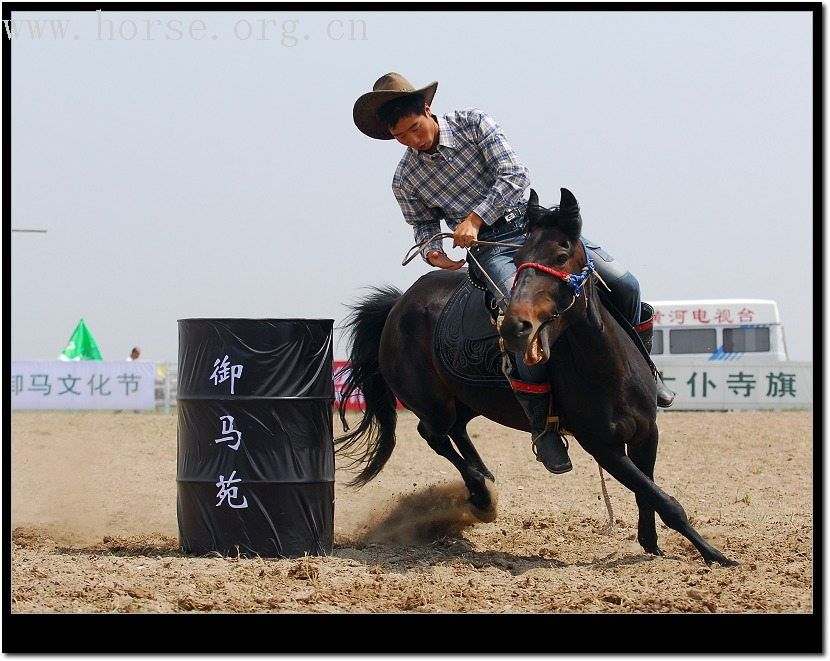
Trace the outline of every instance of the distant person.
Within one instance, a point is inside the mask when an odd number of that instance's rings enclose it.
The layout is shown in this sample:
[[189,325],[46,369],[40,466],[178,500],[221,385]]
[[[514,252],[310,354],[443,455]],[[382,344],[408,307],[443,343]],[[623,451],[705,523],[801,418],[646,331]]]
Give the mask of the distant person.
[[[139,359],[141,352],[140,347],[134,346],[131,351],[129,355],[126,359],[126,361],[135,361]],[[140,413],[140,410],[134,410],[133,413]],[[117,413],[120,411],[114,411]]]

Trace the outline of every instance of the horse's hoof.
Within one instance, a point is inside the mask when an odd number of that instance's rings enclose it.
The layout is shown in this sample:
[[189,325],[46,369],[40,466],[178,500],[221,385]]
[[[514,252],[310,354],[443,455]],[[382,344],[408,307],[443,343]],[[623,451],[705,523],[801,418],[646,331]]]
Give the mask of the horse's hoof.
[[732,567],[741,564],[737,561],[731,560],[727,558],[722,556],[721,558],[716,558],[707,562],[707,565],[712,566],[713,562],[718,564],[723,567]]
[[644,546],[644,550],[649,554],[657,556],[664,556],[664,552],[656,545],[652,546]]
[[468,502],[474,516],[483,522],[488,523],[496,519],[497,513],[498,493],[495,487],[494,480],[486,479],[483,485],[485,491],[481,494],[478,490],[472,491]]
[[484,509],[474,506],[471,501],[470,508],[474,516],[481,521],[485,523],[489,523],[495,520],[497,516],[497,508],[492,503],[489,508]]

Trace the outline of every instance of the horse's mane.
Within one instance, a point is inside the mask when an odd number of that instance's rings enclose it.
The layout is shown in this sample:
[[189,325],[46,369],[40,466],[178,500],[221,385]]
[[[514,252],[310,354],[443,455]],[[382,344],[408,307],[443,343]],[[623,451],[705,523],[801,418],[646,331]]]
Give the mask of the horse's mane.
[[531,223],[545,228],[555,227],[559,227],[559,220],[561,219],[560,206],[556,205],[552,207],[545,207],[541,205],[528,203],[527,210],[528,215],[532,215],[532,219]]

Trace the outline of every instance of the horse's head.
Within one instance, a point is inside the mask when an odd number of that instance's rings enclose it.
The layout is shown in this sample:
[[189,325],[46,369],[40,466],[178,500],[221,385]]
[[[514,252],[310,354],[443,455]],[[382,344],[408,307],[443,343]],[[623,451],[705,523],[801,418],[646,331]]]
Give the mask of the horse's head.
[[[524,351],[526,364],[546,363],[550,356],[551,347],[564,330],[588,313],[598,323],[597,311],[588,309],[586,288],[589,284],[592,266],[588,260],[585,248],[580,240],[582,223],[578,203],[571,192],[562,187],[559,206],[549,209],[539,206],[537,194],[532,190],[527,210],[528,232],[526,241],[516,254],[515,261],[518,268],[510,303],[500,331],[507,351]],[[575,305],[581,297],[587,303]]]

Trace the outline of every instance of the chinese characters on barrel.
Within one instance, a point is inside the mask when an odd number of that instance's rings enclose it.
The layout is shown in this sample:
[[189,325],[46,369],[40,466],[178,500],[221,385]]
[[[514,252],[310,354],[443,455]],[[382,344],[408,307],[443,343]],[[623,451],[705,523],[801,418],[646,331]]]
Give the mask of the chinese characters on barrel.
[[214,369],[210,378],[216,385],[230,379],[230,394],[235,394],[234,387],[235,379],[240,378],[243,371],[243,365],[229,365],[229,356],[225,355],[223,359],[217,358],[214,364]]
[[[236,434],[236,443],[227,445],[232,449],[237,450],[241,442],[242,433],[234,429],[234,417],[230,415],[224,415],[219,417],[222,422],[222,434]],[[231,435],[216,439],[213,441],[216,443],[228,442],[234,440],[234,436]]]
[[245,496],[242,497],[242,503],[237,503],[233,502],[238,498],[238,487],[235,486],[231,487],[228,485],[241,482],[241,478],[234,479],[237,471],[233,470],[227,480],[220,473],[219,480],[215,485],[220,488],[217,497],[219,500],[217,507],[226,499],[231,508],[238,509],[243,508],[247,508],[247,500]]
[[[237,477],[234,469],[226,480],[221,473],[216,485],[219,489],[216,496],[218,500],[216,507],[221,506],[225,501],[232,509],[242,509],[248,507],[247,498],[243,495],[239,503],[239,486],[229,486],[242,483],[242,478]],[[217,386],[230,378],[230,393],[235,394],[235,380],[243,375],[243,365],[230,365],[229,356],[225,354],[224,358],[216,358],[210,380]],[[227,447],[235,451],[240,447],[242,437],[242,433],[234,427],[234,417],[228,414],[220,416],[222,437],[214,439],[214,444],[227,443]]]

